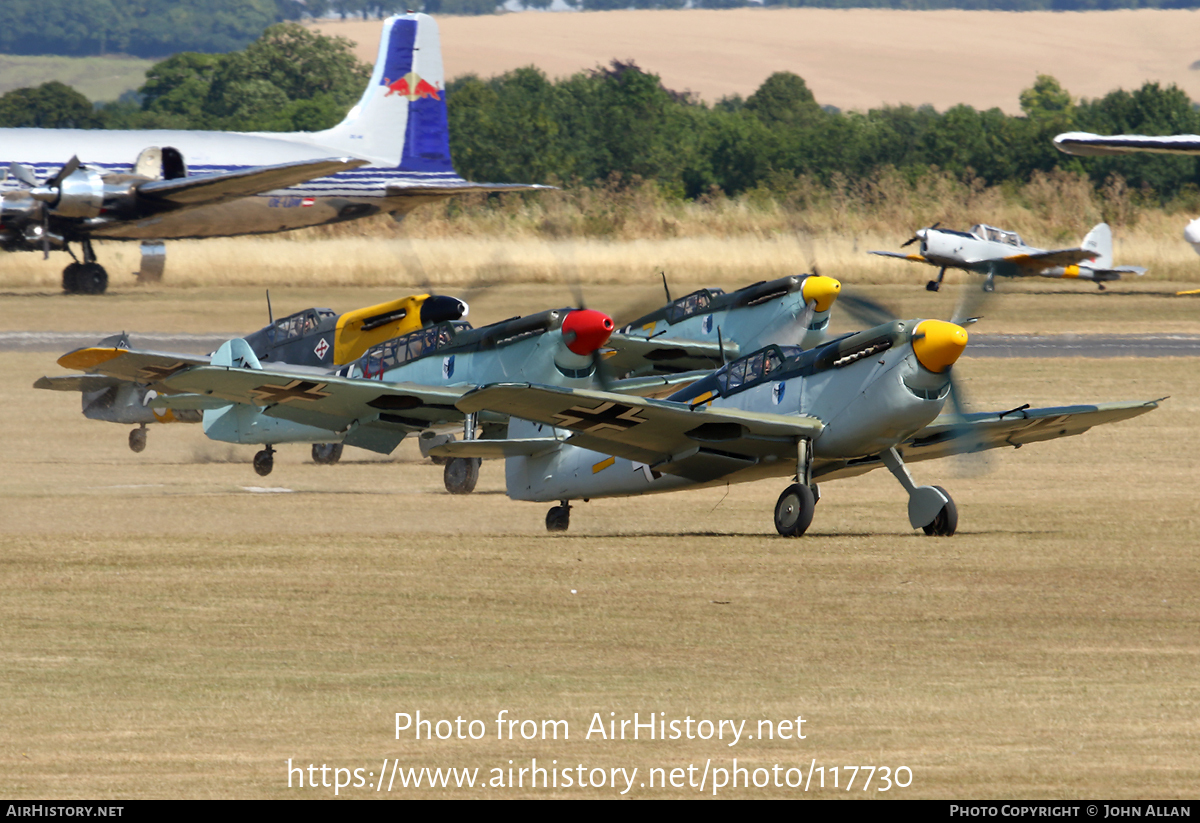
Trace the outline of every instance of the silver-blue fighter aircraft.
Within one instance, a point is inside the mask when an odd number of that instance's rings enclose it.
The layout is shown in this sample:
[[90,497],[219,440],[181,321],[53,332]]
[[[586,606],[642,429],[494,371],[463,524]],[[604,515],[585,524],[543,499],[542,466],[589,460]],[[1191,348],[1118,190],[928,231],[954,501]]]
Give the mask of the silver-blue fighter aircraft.
[[[101,293],[107,288],[107,271],[96,261],[93,239],[143,240],[142,281],[161,278],[165,256],[162,240],[269,233],[344,221],[385,212],[400,218],[419,205],[460,193],[533,190],[542,186],[468,183],[455,172],[450,157],[444,77],[437,24],[425,14],[409,14],[385,20],[377,62],[362,98],[341,123],[328,130],[311,133],[240,133],[166,130],[123,131],[52,129],[0,129],[0,163],[9,170],[0,182],[0,249],[7,251],[68,251],[74,261],[63,270],[63,287],[66,292]],[[71,250],[72,243],[80,247],[81,260]]]
[[957,453],[1030,443],[1080,433],[1093,426],[1133,417],[1157,408],[1157,401],[1030,409],[1027,405],[1001,412],[940,415],[951,390],[951,369],[968,342],[962,326],[939,320],[895,320],[807,351],[773,345],[742,357],[664,400],[525,383],[488,385],[464,395],[456,404],[464,414],[503,413],[510,417],[507,440],[444,443],[434,451],[447,456],[505,457],[507,494],[514,500],[557,502],[545,518],[550,532],[568,529],[572,500],[651,494],[776,477],[793,478],[775,503],[774,525],[781,536],[801,536],[809,528],[820,496],[818,482],[854,476],[886,466],[908,495],[909,525],[930,535],[949,536],[957,530],[958,514],[951,496],[940,486],[916,485],[906,464]]

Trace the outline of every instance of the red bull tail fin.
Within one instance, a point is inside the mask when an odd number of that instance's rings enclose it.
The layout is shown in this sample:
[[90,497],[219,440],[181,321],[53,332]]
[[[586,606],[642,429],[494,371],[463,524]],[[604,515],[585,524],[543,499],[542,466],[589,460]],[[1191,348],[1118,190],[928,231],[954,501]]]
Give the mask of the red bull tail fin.
[[372,76],[361,99],[342,122],[333,128],[312,136],[323,145],[370,159],[374,165],[399,168],[422,177],[456,177],[450,158],[444,78],[437,23],[427,15],[413,13],[384,20],[379,51]]

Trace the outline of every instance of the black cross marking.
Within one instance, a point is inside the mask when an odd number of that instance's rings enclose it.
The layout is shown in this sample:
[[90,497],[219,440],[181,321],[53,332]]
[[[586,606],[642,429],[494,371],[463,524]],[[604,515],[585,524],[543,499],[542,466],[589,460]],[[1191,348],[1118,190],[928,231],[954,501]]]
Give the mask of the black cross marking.
[[249,392],[257,399],[263,401],[264,405],[268,405],[297,400],[312,401],[329,396],[328,392],[321,391],[327,384],[297,379],[284,386],[267,384],[258,387]]
[[609,402],[605,402],[591,409],[578,406],[572,407],[563,412],[553,415],[560,420],[555,424],[565,428],[587,432],[596,432],[607,427],[616,431],[624,431],[648,420],[637,417],[639,409],[631,406]]
[[187,364],[178,361],[170,366],[160,366],[152,365],[141,368],[138,373],[139,377],[143,379],[143,382],[155,382],[163,380],[177,372],[185,368]]

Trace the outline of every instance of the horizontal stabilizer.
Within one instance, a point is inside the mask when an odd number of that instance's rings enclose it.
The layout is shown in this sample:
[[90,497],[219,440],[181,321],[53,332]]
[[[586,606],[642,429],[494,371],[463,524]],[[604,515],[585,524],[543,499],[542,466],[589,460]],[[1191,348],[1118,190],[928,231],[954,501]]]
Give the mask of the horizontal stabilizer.
[[58,376],[53,377],[43,376],[33,384],[34,388],[47,390],[71,392],[91,392],[98,391],[118,385],[123,381],[109,376],[93,374]]
[[329,176],[365,165],[367,161],[346,157],[297,162],[271,166],[250,168],[226,173],[147,182],[137,187],[139,197],[172,209],[192,208],[211,205],[293,186],[315,179]]
[[1102,136],[1089,133],[1072,132],[1057,135],[1054,139],[1055,146],[1064,153],[1081,156],[1102,156],[1128,154],[1138,152],[1191,155],[1200,154],[1200,135],[1149,136],[1139,135],[1124,135]]
[[387,196],[392,197],[423,197],[434,196],[438,197],[477,193],[506,193],[532,191],[546,191],[557,190],[557,187],[544,185],[528,184],[477,183],[455,178],[442,181],[432,181],[403,185],[392,184],[387,187]]

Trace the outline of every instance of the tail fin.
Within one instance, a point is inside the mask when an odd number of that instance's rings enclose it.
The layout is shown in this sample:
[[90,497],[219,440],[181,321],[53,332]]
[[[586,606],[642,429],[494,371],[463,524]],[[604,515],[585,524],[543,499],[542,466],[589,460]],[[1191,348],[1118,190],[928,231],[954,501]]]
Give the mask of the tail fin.
[[456,177],[450,158],[445,86],[437,23],[426,14],[413,13],[388,18],[383,25],[380,47],[372,76],[361,99],[342,122],[331,129],[311,135],[314,141],[339,151],[368,158],[377,166],[394,167],[419,174]]
[[1113,245],[1111,228],[1105,222],[1094,227],[1085,237],[1081,245],[1084,250],[1095,252],[1097,256],[1093,263],[1094,268],[1109,269],[1113,267]]
[[225,366],[235,368],[262,369],[261,364],[249,344],[243,338],[234,338],[223,344],[213,354],[210,359],[210,364],[214,366]]

